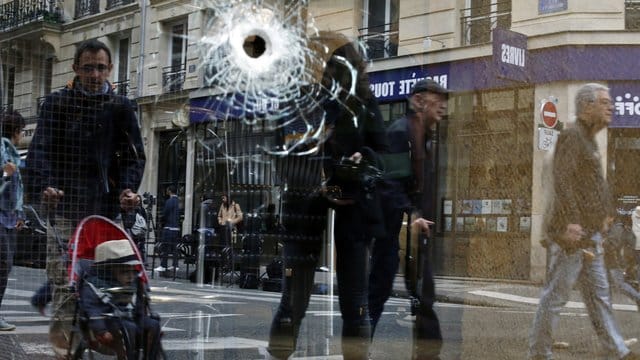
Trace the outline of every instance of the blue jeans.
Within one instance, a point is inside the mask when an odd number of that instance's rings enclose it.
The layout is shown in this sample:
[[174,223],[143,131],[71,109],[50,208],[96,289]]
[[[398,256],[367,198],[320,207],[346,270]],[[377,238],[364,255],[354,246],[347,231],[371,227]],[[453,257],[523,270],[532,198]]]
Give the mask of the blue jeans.
[[583,252],[579,250],[572,253],[567,253],[552,241],[549,245],[548,269],[549,273],[534,320],[529,339],[529,357],[552,359],[552,332],[556,327],[560,312],[568,300],[574,285],[578,285],[595,330],[603,345],[609,359],[619,359],[629,353],[618,327],[612,311],[609,286],[604,261],[602,246],[602,237],[599,233],[591,237],[596,246],[589,250],[595,253],[595,259],[585,262]]

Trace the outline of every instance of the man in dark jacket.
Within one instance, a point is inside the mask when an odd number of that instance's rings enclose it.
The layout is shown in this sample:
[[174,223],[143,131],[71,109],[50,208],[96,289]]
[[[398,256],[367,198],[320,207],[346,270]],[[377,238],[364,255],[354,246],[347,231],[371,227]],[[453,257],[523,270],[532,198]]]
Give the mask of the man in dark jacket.
[[631,352],[625,344],[612,311],[609,286],[604,260],[603,241],[614,215],[613,200],[603,172],[599,150],[595,136],[610,123],[613,110],[613,104],[607,87],[591,82],[578,89],[575,100],[576,120],[575,126],[562,131],[557,140],[552,166],[553,196],[545,229],[548,249],[548,274],[531,330],[529,341],[529,359],[552,359],[552,333],[562,309],[575,285],[579,286],[592,323],[605,352],[604,357],[614,359],[640,359],[638,355]]
[[[373,232],[381,220],[373,211],[378,205],[371,205],[374,188],[365,189],[361,182],[340,171],[346,158],[349,169],[371,161],[376,152],[386,152],[388,147],[384,134],[383,120],[374,97],[370,90],[364,62],[356,47],[345,36],[335,33],[321,32],[318,41],[328,58],[322,82],[324,90],[337,89],[335,98],[324,98],[321,104],[329,135],[323,145],[323,173],[328,177],[328,185],[340,188],[342,196],[328,196],[335,211],[333,234],[336,252],[336,271],[340,309],[343,321],[342,332],[342,352],[344,360],[357,359],[367,359],[370,339],[370,323],[367,303],[369,250]],[[268,351],[274,358],[287,359],[296,349],[298,333],[309,302],[313,286],[314,273],[320,253],[322,243],[315,238],[323,231],[313,225],[314,205],[299,212],[305,216],[304,222],[298,217],[292,217],[298,228],[305,228],[295,234],[306,235],[285,242],[283,252],[284,270],[283,291],[281,301],[273,320],[270,331]],[[295,228],[289,216],[285,213],[283,224],[288,237]],[[297,202],[296,207],[304,202]]]
[[[429,235],[429,227],[432,223],[434,206],[431,195],[435,179],[432,157],[431,140],[435,126],[447,113],[447,90],[434,81],[429,79],[418,81],[414,86],[408,101],[408,113],[390,125],[387,130],[390,152],[386,157],[387,177],[383,191],[382,201],[387,229],[387,236],[376,238],[372,252],[369,297],[369,303],[373,331],[382,313],[384,304],[390,295],[399,262],[399,238],[404,212],[417,211],[417,219],[412,226],[425,235]],[[415,288],[411,290],[418,301],[416,308],[416,322],[414,332],[413,358],[434,359],[438,356],[442,341],[439,321],[433,309],[435,298],[434,282],[425,249],[421,244],[423,266],[422,283],[422,293],[417,293]]]
[[[163,225],[160,250],[161,258],[161,265],[153,270],[162,274],[167,271],[175,275],[178,269],[178,251],[177,246],[180,239],[180,229],[179,225],[180,217],[180,205],[176,187],[173,185],[169,185],[166,190],[167,199],[164,204],[161,218]],[[170,254],[172,257],[172,266],[168,267],[168,258]]]
[[67,301],[71,294],[66,290],[67,273],[63,247],[79,220],[90,214],[99,214],[114,219],[121,209],[128,210],[136,206],[138,199],[136,193],[142,177],[145,163],[145,154],[138,121],[134,111],[134,105],[125,97],[116,95],[107,79],[113,67],[110,51],[106,45],[96,40],[88,40],[78,46],[74,58],[73,69],[76,75],[72,82],[65,88],[47,96],[40,110],[38,124],[28,152],[26,182],[29,199],[32,203],[41,203],[49,222],[47,253],[47,275],[53,286],[53,318],[50,338],[57,353],[64,352],[68,342],[68,329],[64,324],[67,316],[73,310],[68,307],[74,302]]

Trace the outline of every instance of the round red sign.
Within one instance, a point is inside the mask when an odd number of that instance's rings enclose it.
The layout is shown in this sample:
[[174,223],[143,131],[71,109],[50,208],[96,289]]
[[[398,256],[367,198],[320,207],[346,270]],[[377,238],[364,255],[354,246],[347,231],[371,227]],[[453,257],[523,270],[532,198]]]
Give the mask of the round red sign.
[[545,126],[549,128],[553,128],[557,125],[558,119],[556,105],[552,102],[548,101],[543,104],[541,111],[542,119]]

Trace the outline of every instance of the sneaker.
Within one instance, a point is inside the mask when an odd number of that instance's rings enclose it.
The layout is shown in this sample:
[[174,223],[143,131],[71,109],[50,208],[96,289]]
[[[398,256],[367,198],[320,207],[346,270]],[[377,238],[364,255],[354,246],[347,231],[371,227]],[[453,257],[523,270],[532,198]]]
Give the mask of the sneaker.
[[167,270],[165,267],[161,266],[157,267],[153,270],[156,272],[163,272]]
[[638,342],[638,339],[636,338],[630,338],[625,340],[624,339],[624,343],[627,347],[631,347],[632,346]]
[[4,318],[0,318],[0,331],[11,331],[15,329],[16,327],[15,325],[11,324],[8,323]]
[[167,269],[167,271],[172,272],[172,271],[176,271],[176,272],[180,269],[177,267],[169,266]]
[[552,346],[555,349],[568,349],[570,345],[568,342],[559,341],[555,341]]

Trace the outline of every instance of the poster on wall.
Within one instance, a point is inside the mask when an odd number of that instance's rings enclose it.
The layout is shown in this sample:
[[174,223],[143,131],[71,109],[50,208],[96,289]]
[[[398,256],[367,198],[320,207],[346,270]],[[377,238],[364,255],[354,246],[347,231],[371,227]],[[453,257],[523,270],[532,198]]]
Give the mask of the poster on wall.
[[477,215],[482,213],[482,201],[480,200],[472,200],[472,213]]
[[471,200],[463,200],[462,203],[462,214],[472,214],[473,208],[473,201]]
[[446,217],[444,217],[444,231],[448,232],[452,231],[452,217],[448,216]]
[[481,214],[491,214],[492,212],[492,200],[487,199],[483,199],[482,201],[482,205]]
[[474,217],[465,217],[464,220],[464,231],[467,232],[472,232],[476,231],[476,218]]
[[486,218],[484,217],[477,217],[476,220],[476,227],[475,225],[476,231],[483,232],[486,230]]
[[444,200],[443,205],[443,214],[445,215],[449,215],[453,214],[453,201],[451,200]]
[[507,232],[508,230],[508,217],[498,217],[497,220],[497,232]]
[[496,232],[497,230],[497,220],[495,217],[491,217],[486,219],[486,230],[489,232]]
[[520,218],[520,231],[523,232],[527,232],[531,230],[531,217],[525,216],[521,217]]

